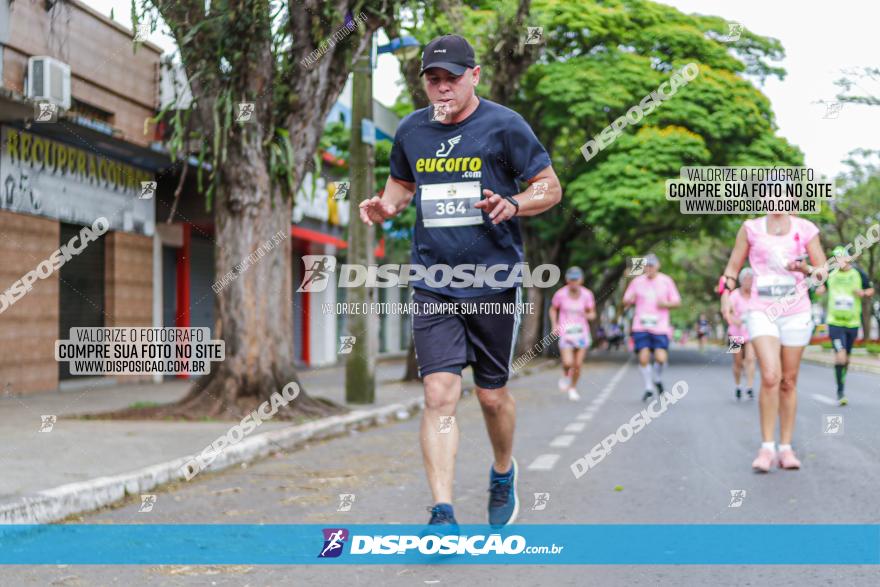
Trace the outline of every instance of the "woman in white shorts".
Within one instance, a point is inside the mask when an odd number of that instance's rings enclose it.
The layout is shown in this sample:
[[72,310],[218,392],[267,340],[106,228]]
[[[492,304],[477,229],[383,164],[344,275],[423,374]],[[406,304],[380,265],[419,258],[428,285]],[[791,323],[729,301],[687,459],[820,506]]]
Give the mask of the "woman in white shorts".
[[[755,363],[754,352],[746,325],[746,318],[753,285],[753,271],[747,267],[741,270],[739,274],[739,281],[740,287],[729,294],[729,301],[726,306],[726,311],[722,306],[722,313],[728,324],[728,342],[731,347],[738,345],[739,349],[733,353],[733,371],[735,386],[735,396],[737,401],[741,400],[742,392],[740,384],[743,375],[745,375],[747,393],[748,399],[754,399],[752,387],[755,373]],[[724,293],[723,283],[720,293]]]
[[[752,468],[759,472],[768,472],[775,463],[786,469],[799,469],[801,464],[791,447],[797,405],[796,386],[802,354],[811,337],[814,325],[811,316],[807,277],[826,262],[819,238],[819,229],[810,221],[784,213],[775,213],[745,221],[737,234],[736,242],[721,280],[723,284],[722,307],[727,308],[730,292],[736,288],[736,278],[747,257],[754,273],[753,284],[746,317],[746,326],[761,370],[761,384],[759,400],[762,443]],[[775,445],[775,428],[778,417],[780,430],[780,442],[777,453]]]
[[559,381],[560,391],[567,393],[570,400],[575,401],[581,399],[577,389],[577,383],[581,373],[581,367],[591,343],[589,320],[596,319],[596,304],[593,292],[583,286],[583,271],[578,267],[570,267],[566,272],[565,277],[567,284],[554,294],[549,312],[552,331],[559,336],[559,346],[562,363],[563,374]]

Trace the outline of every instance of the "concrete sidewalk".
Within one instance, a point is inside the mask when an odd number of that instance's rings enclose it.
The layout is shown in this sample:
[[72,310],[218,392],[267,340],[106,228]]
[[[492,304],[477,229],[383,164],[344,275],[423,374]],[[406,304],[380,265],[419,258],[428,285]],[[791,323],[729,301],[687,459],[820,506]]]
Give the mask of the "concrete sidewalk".
[[[0,476],[0,522],[4,521],[3,511],[26,498],[34,499],[47,490],[70,484],[84,483],[139,471],[200,452],[235,423],[230,421],[182,422],[166,421],[114,421],[69,419],[64,417],[115,410],[141,402],[167,403],[177,400],[186,393],[190,383],[182,379],[158,384],[96,385],[80,389],[0,398],[0,463],[7,474]],[[326,421],[327,426],[313,423],[297,426],[282,422],[265,422],[247,438],[268,433],[279,435],[279,446],[291,447],[288,437],[300,440],[328,434],[328,429],[341,434],[351,427],[384,421],[390,413],[406,417],[421,404],[422,394],[420,382],[400,384],[405,365],[402,359],[379,362],[377,369],[376,405],[350,407],[354,413]],[[300,372],[300,376],[307,393],[344,404],[344,365]],[[55,415],[57,419],[49,432],[41,432],[43,415]],[[169,480],[166,472],[157,474],[157,479]],[[249,461],[248,455],[239,455]]]

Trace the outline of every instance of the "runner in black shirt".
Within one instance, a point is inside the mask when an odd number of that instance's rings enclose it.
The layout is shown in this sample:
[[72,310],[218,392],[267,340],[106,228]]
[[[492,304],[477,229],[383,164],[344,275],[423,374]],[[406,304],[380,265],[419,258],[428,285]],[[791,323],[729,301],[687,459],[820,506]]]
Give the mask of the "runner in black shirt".
[[[441,273],[414,282],[414,303],[421,308],[440,303],[465,302],[469,304],[518,302],[520,293],[515,266],[524,261],[518,216],[537,215],[561,201],[561,188],[546,151],[520,114],[474,94],[481,73],[470,44],[461,36],[449,35],[433,39],[423,51],[422,72],[431,106],[413,112],[402,121],[396,133],[390,161],[390,173],[383,195],[360,203],[361,220],[370,224],[393,217],[414,201],[417,213],[412,252],[412,264],[424,266],[501,265],[492,282],[457,288]],[[519,508],[516,492],[517,465],[512,456],[515,403],[506,387],[519,319],[518,314],[448,312],[427,314],[420,312],[412,320],[417,359],[426,395],[420,437],[427,476],[434,500],[430,524],[457,526],[451,504],[458,431],[453,418],[461,391],[461,369],[470,364],[494,454],[494,464],[490,472],[489,522],[497,527],[514,522]],[[530,184],[523,192],[519,182]]]

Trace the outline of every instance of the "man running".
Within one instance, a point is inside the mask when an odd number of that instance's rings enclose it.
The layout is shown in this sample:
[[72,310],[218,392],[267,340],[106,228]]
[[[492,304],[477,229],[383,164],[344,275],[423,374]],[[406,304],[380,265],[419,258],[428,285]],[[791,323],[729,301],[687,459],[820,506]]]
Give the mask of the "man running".
[[709,334],[710,330],[710,325],[705,313],[700,313],[696,326],[697,337],[698,339],[698,344],[700,352],[704,352],[705,348],[705,341]]
[[[680,305],[681,299],[673,279],[667,275],[659,272],[660,262],[654,253],[647,255],[644,274],[633,279],[624,293],[623,302],[625,306],[635,305],[635,313],[631,329],[634,350],[637,354],[645,388],[643,401],[647,401],[653,394],[654,386],[659,394],[663,394],[662,371],[668,359],[669,335],[671,331],[669,316],[669,310]],[[653,354],[653,365],[648,363]]]
[[[722,306],[728,314],[729,295],[735,288],[737,275],[747,258],[755,275],[748,306],[747,329],[756,354],[761,373],[761,385],[759,401],[762,444],[752,466],[755,471],[767,473],[777,461],[782,469],[799,469],[801,465],[791,446],[797,407],[796,385],[802,354],[812,335],[813,327],[809,297],[802,283],[818,266],[824,266],[826,259],[821,247],[818,228],[811,221],[784,213],[772,213],[762,217],[746,220],[738,232],[735,245],[723,275]],[[780,439],[778,454],[775,445],[774,434],[777,418],[779,419]],[[814,266],[806,263],[807,255]]]
[[851,258],[844,247],[838,246],[832,251],[839,263],[839,268],[831,272],[826,283],[828,296],[827,317],[829,333],[835,353],[835,374],[839,404],[843,406],[848,403],[844,389],[850,354],[854,343],[857,338],[862,317],[862,298],[872,298],[874,291],[867,274],[859,268],[851,265]]
[[576,388],[583,362],[590,344],[589,320],[596,319],[595,300],[593,292],[583,286],[583,271],[578,267],[570,267],[565,274],[567,285],[557,291],[553,296],[549,313],[552,331],[559,335],[559,346],[563,371],[563,375],[559,381],[559,390],[567,393],[570,400],[578,401],[580,396]]
[[729,301],[726,307],[722,307],[722,314],[728,324],[728,343],[739,347],[737,352],[733,353],[733,371],[735,383],[735,398],[740,401],[742,394],[740,384],[742,374],[745,370],[748,399],[753,399],[753,384],[755,372],[755,363],[753,347],[749,340],[748,331],[745,325],[745,320],[753,283],[753,271],[749,268],[744,268],[740,271],[738,280],[740,287],[730,293]]
[[[547,153],[525,120],[518,113],[474,94],[481,74],[471,45],[461,36],[447,35],[433,39],[423,50],[421,73],[431,106],[410,113],[398,127],[390,159],[390,173],[383,194],[360,203],[360,218],[368,224],[379,223],[403,211],[414,198],[416,211],[411,263],[427,268],[437,265],[507,267],[493,273],[496,284],[514,277],[516,265],[524,260],[518,217],[538,215],[560,201],[562,190]],[[455,311],[425,314],[421,311],[413,317],[413,335],[420,375],[423,379],[425,403],[421,424],[420,439],[428,483],[433,495],[430,524],[450,526],[438,533],[457,532],[452,492],[459,433],[456,421],[440,430],[438,422],[450,423],[461,395],[461,369],[470,364],[495,458],[490,471],[489,523],[495,527],[514,522],[519,508],[516,487],[518,473],[512,450],[516,406],[507,386],[519,315]],[[459,302],[471,304],[513,303],[519,300],[518,283],[496,288],[475,279],[471,287],[452,287],[436,280],[437,271],[414,281],[413,302],[421,309]],[[521,192],[517,182],[538,183]]]

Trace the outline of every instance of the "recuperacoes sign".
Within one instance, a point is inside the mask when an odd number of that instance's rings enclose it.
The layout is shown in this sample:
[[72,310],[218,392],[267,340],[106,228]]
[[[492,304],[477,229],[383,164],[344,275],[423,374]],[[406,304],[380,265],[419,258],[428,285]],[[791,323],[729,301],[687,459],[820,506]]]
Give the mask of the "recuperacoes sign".
[[0,208],[20,213],[32,214],[78,224],[90,224],[95,217],[104,216],[109,220],[110,229],[152,235],[155,223],[155,208],[152,199],[139,199],[145,182],[155,181],[154,174],[150,171],[107,157],[100,156],[89,150],[70,145],[28,132],[2,126],[0,130]]

